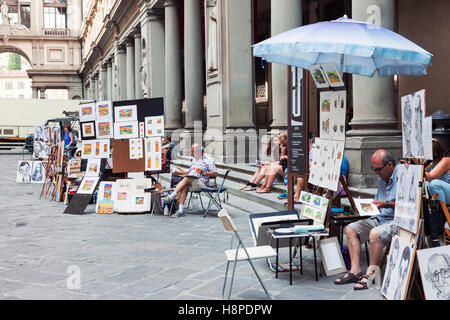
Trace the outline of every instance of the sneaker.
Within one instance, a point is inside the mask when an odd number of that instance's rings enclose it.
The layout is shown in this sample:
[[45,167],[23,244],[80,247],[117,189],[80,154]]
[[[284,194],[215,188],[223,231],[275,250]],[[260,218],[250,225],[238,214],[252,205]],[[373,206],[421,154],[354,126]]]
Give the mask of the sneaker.
[[288,198],[288,194],[285,190],[285,192],[277,196],[278,199],[283,200]]
[[171,218],[176,218],[184,216],[185,214],[178,211],[176,213],[171,216]]

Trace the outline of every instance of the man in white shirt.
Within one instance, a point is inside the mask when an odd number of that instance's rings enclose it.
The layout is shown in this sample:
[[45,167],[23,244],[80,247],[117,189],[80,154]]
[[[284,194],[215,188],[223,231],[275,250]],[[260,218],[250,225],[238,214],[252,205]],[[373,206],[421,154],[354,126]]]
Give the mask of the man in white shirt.
[[184,216],[184,205],[188,191],[198,192],[209,185],[209,179],[217,177],[218,175],[214,160],[208,155],[204,153],[204,149],[198,144],[194,144],[191,148],[191,153],[193,157],[192,163],[190,169],[186,171],[178,167],[174,174],[184,176],[183,180],[176,185],[175,191],[171,193],[167,199],[168,202],[172,201],[179,194],[179,210],[171,217],[175,218]]

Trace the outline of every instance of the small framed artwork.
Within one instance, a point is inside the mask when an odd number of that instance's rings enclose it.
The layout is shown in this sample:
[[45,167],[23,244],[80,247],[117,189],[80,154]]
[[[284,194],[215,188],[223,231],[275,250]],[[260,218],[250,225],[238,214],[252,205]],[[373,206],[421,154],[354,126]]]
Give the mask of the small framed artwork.
[[360,199],[354,198],[354,201],[357,208],[360,216],[371,216],[378,215],[381,213],[380,212],[376,205],[373,204],[374,199]]
[[84,177],[77,191],[77,194],[93,194],[93,193],[95,190],[97,185],[100,178],[98,177]]
[[146,117],[145,120],[145,127],[146,125],[145,131],[146,137],[160,137],[164,135],[164,116],[156,116],[152,117]]
[[88,159],[85,175],[87,177],[98,177],[100,173],[101,161],[101,159]]
[[109,158],[110,156],[110,140],[108,139],[102,139],[104,140],[99,140],[100,146],[100,158]]
[[129,139],[138,138],[139,136],[139,130],[138,123],[137,121],[133,121],[131,122],[124,122],[114,123],[114,138],[117,139]]
[[96,139],[95,122],[96,121],[91,121],[89,122],[82,122],[81,125],[81,136],[82,140],[91,140]]
[[309,69],[311,75],[318,89],[323,88],[328,88],[329,86],[329,84],[323,70],[322,69],[320,64],[318,64],[311,66]]
[[90,104],[85,104],[79,105],[79,114],[80,122],[95,121],[96,115],[96,107],[94,103],[88,103]]
[[145,212],[150,211],[150,201],[149,194],[143,193],[141,194],[133,194],[131,200],[132,201],[131,206],[131,210],[135,212]]
[[116,182],[105,181],[100,183],[98,195],[98,200],[101,201],[113,201],[115,200],[116,188]]
[[113,118],[112,105],[111,101],[102,101],[96,103],[96,119],[99,120],[104,120],[102,121],[108,120],[112,121]]
[[331,87],[344,87],[345,85],[335,63],[331,62],[333,63],[324,64],[323,63],[322,68],[327,79]]
[[94,157],[94,151],[95,145],[93,142],[87,141],[83,141],[82,144],[82,154],[81,158],[84,159],[89,159]]
[[348,271],[347,270],[345,263],[343,259],[342,254],[337,237],[333,237],[327,239],[319,240],[318,245],[319,243],[319,250],[324,269],[327,276],[331,276]]
[[114,137],[113,130],[113,122],[110,120],[103,121],[99,120],[97,120],[96,123],[96,135],[98,138],[99,139],[109,139]]
[[96,213],[99,214],[110,214],[114,213],[114,202],[112,201],[105,201],[101,200],[96,202]]
[[115,123],[122,122],[138,121],[137,114],[137,106],[135,105],[131,105],[129,106],[123,106],[115,107]]

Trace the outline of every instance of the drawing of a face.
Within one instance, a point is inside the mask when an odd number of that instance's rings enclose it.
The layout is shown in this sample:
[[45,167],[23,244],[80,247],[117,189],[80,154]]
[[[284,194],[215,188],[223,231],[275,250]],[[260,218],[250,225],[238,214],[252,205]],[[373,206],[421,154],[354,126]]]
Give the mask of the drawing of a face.
[[36,134],[35,140],[39,140],[42,139],[42,127],[38,126],[37,128],[36,126],[35,132],[35,136]]
[[41,181],[43,177],[42,174],[42,164],[40,163],[36,163],[36,165],[34,169],[33,174],[32,180],[35,181]]
[[403,251],[401,261],[400,259],[399,274],[399,282],[402,283],[406,280],[406,277],[408,273],[410,258],[410,249],[409,247],[405,247]]
[[22,182],[28,182],[30,177],[31,169],[30,164],[27,162],[22,162],[19,167],[19,171],[22,176]]
[[435,254],[430,257],[428,264],[428,275],[431,280],[433,284],[433,288],[437,290],[437,294],[439,299],[446,300],[450,300],[450,256],[443,254]]

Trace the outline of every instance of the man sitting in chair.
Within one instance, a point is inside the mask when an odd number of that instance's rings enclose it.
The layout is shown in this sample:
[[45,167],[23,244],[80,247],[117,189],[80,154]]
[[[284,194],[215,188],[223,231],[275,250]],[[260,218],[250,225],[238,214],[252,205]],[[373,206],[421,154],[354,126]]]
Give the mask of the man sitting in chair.
[[[362,290],[370,288],[378,275],[376,271],[382,255],[383,247],[387,246],[391,239],[393,224],[396,193],[397,176],[397,172],[394,158],[390,152],[381,148],[374,153],[371,160],[372,166],[372,170],[379,176],[378,183],[378,190],[373,202],[379,209],[380,215],[375,216],[368,219],[362,220],[349,224],[346,229],[347,242],[351,260],[351,270],[343,276],[338,278],[333,282],[337,285],[351,283],[356,283],[354,290]],[[360,263],[361,243],[370,241],[370,265],[365,276],[361,271]]]
[[191,146],[191,153],[193,157],[192,163],[190,168],[187,172],[178,167],[174,174],[184,176],[183,180],[176,185],[175,191],[170,194],[166,201],[171,202],[179,194],[179,210],[170,217],[175,218],[184,216],[184,205],[188,191],[198,192],[209,185],[209,178],[216,178],[218,175],[214,160],[210,156],[205,153],[203,148],[197,144]]

